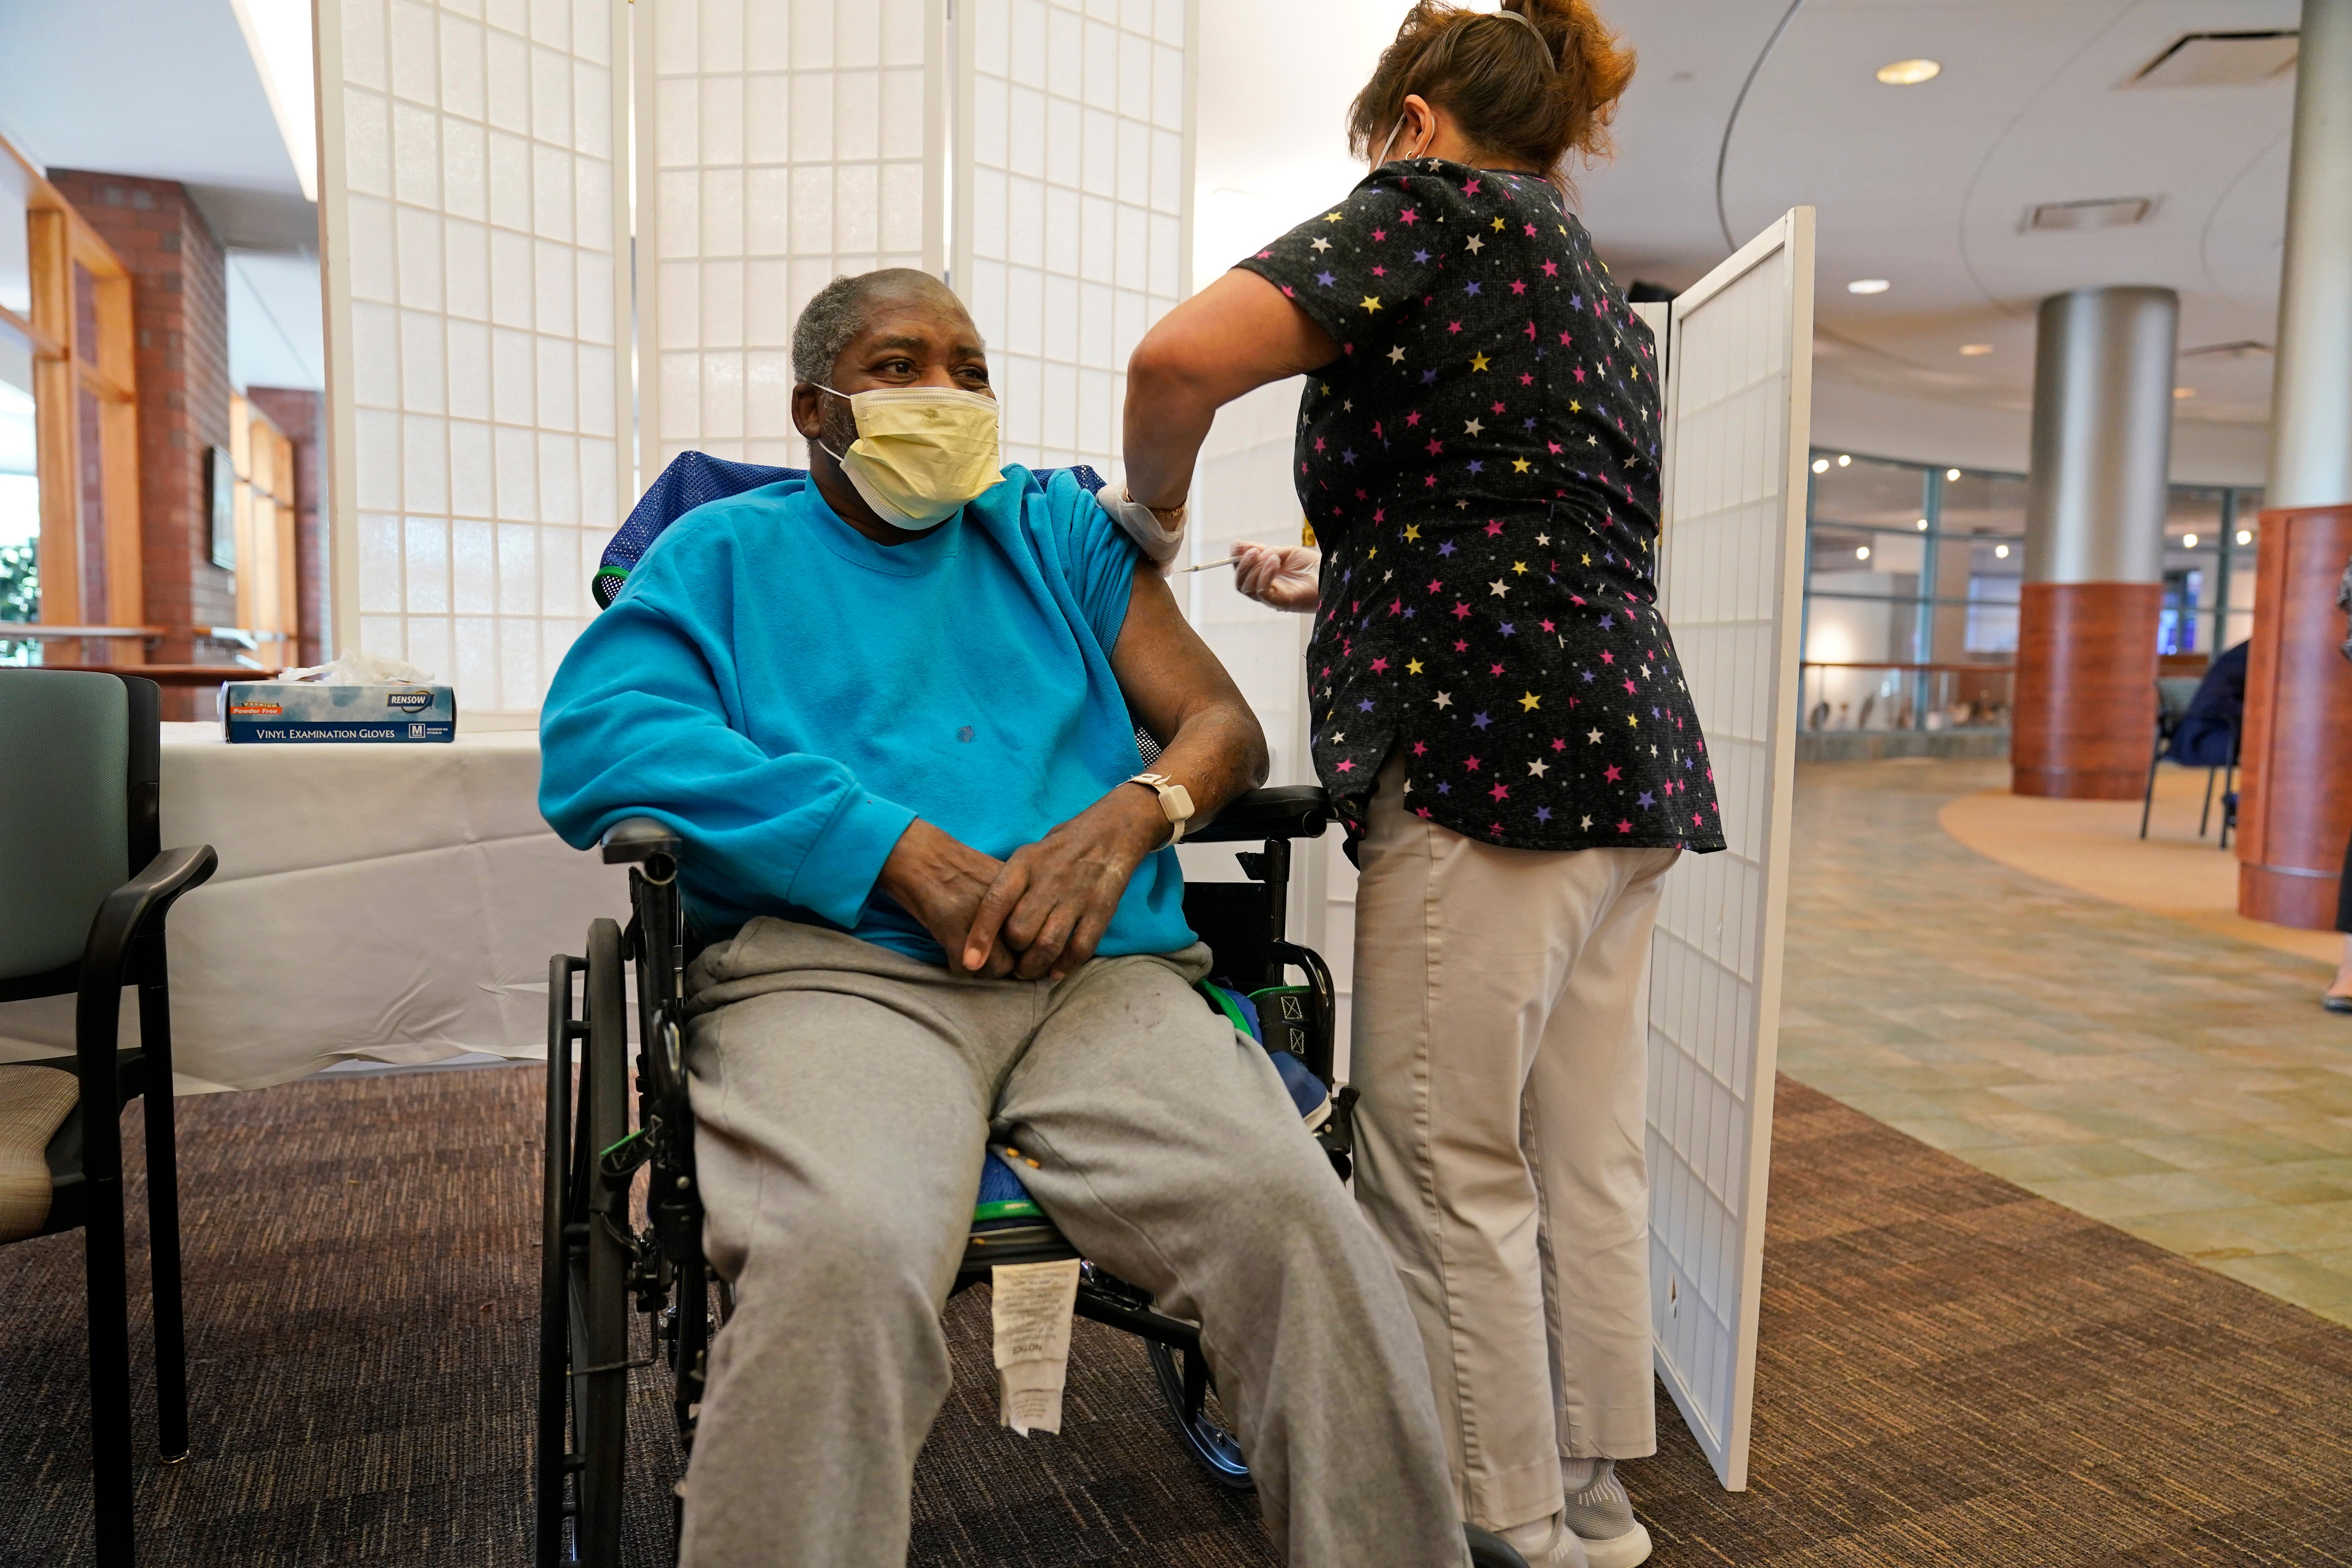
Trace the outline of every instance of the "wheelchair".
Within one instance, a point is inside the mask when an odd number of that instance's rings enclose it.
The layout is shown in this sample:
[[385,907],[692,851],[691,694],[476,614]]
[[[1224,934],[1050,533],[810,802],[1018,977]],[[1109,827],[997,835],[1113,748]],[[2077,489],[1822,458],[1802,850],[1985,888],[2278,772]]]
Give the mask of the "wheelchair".
[[[643,816],[616,823],[601,840],[605,863],[628,865],[632,917],[625,929],[608,918],[590,925],[585,956],[551,959],[536,1483],[536,1564],[614,1568],[620,1557],[629,1373],[658,1365],[670,1375],[670,1409],[681,1447],[690,1455],[711,1340],[731,1306],[731,1292],[706,1261],[683,1054],[685,967],[701,946],[685,921],[676,879],[685,846],[667,826]],[[1260,789],[1234,802],[1187,842],[1262,842],[1237,857],[1249,881],[1186,884],[1186,919],[1213,952],[1220,992],[1206,998],[1247,1032],[1251,1020],[1304,1108],[1302,1069],[1322,1093],[1332,1084],[1334,997],[1331,975],[1320,955],[1286,937],[1292,840],[1318,837],[1329,823],[1328,799],[1318,787]],[[1082,1264],[1076,1313],[1144,1338],[1159,1389],[1184,1445],[1216,1482],[1242,1490],[1253,1485],[1241,1447],[1206,1407],[1213,1384],[1193,1325],[1156,1311],[1148,1295],[1090,1264]],[[1017,1198],[981,1203],[951,1294],[988,1279],[991,1267],[1078,1258],[1043,1215]],[[1349,1171],[1353,1089],[1341,1086],[1309,1124],[1342,1180]],[[628,969],[634,965],[636,1044],[632,1084]],[[632,1334],[631,1308],[650,1319],[647,1335]],[[672,1499],[672,1550],[684,1503]]]

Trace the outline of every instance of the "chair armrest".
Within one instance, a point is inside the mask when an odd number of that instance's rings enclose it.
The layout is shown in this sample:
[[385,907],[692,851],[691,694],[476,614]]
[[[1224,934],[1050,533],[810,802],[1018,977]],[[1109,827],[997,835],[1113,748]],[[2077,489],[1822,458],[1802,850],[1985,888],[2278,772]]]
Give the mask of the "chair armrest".
[[1255,789],[1227,804],[1213,821],[1186,834],[1185,843],[1224,842],[1319,837],[1330,822],[1330,805],[1327,792],[1317,785],[1289,785]]
[[676,859],[683,854],[683,837],[667,825],[649,816],[628,817],[614,824],[600,838],[602,859],[606,864],[642,863],[659,854]]
[[210,845],[162,850],[134,877],[108,894],[100,906],[86,943],[77,1002],[77,1054],[80,1061],[85,1097],[100,1085],[111,1086],[115,1071],[121,987],[128,982],[136,944],[142,937],[160,937],[169,907],[183,894],[210,879],[217,868],[217,856]]

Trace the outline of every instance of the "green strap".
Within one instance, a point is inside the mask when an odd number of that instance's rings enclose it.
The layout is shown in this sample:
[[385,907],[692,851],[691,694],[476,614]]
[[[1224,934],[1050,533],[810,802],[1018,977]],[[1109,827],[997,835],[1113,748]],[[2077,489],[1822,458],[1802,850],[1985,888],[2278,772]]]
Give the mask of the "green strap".
[[1205,996],[1212,1005],[1228,1019],[1235,1030],[1246,1037],[1251,1033],[1245,1018],[1233,1000],[1221,989],[1203,980],[1195,983],[1195,988]]

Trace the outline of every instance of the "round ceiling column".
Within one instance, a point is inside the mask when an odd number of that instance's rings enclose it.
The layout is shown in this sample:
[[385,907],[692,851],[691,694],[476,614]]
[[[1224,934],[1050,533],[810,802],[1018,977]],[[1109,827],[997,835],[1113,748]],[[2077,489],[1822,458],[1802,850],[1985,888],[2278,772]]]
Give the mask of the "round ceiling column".
[[2272,452],[2261,530],[2242,748],[2240,910],[2249,917],[2313,931],[2333,928],[2352,825],[2352,668],[2337,651],[2347,629],[2334,595],[2352,553],[2352,0],[2305,0],[2303,5],[2272,416]]
[[2143,792],[2152,733],[2179,301],[2171,289],[2120,286],[2080,289],[2045,299],[2039,310],[2011,761],[2013,794],[2069,798],[2135,799]]

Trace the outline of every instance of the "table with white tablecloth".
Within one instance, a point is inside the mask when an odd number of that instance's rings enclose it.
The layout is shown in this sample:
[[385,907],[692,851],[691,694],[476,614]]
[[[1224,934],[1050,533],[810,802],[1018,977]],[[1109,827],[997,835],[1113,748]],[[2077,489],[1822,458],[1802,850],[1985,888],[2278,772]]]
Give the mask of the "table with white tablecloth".
[[[177,903],[168,921],[174,1061],[180,1092],[257,1088],[301,1077],[342,1059],[421,1064],[476,1051],[522,1058],[544,1056],[548,956],[581,951],[587,923],[600,914],[627,919],[626,873],[557,840],[536,810],[540,756],[534,731],[461,732],[451,744],[226,744],[217,724],[164,724],[162,760],[162,837],[165,847],[211,843],[221,863],[213,879]],[[58,1056],[72,1051],[74,997],[0,1004],[0,1061]],[[124,1045],[137,1040],[135,1008],[125,1005]]]

